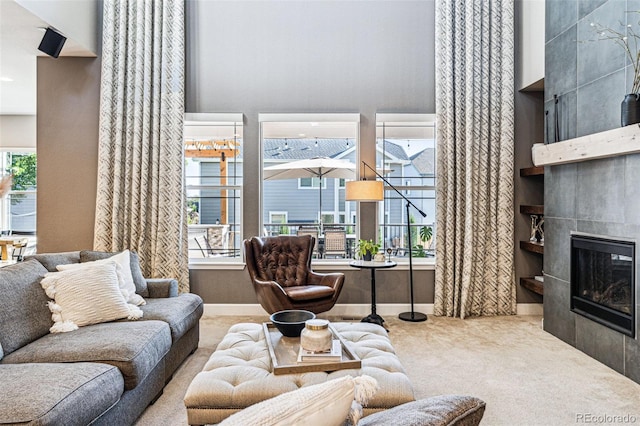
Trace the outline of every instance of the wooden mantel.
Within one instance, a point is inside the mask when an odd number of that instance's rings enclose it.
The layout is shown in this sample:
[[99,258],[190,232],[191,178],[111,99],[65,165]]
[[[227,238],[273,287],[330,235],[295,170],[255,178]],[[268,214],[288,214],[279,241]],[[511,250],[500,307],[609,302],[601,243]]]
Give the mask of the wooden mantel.
[[640,124],[634,124],[627,126],[550,144],[534,144],[532,148],[532,161],[535,166],[546,166],[564,164],[631,154],[640,153]]

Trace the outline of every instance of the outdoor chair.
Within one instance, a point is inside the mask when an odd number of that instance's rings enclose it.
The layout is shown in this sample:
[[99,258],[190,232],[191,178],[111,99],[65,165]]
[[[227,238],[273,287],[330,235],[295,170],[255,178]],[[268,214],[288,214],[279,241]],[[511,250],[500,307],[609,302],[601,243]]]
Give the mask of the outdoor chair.
[[207,241],[212,254],[223,255],[227,254],[230,250],[229,245],[229,225],[215,225],[207,228]]
[[28,243],[28,239],[25,238],[25,239],[13,244],[12,257],[12,259],[18,261],[18,262],[23,261],[24,257],[26,253]]
[[344,258],[347,256],[347,251],[346,232],[342,229],[325,229],[324,234],[324,257],[333,256]]
[[194,238],[204,258],[213,256],[213,250],[210,245],[207,238],[203,235],[201,235]]
[[270,314],[283,310],[297,309],[308,310],[317,314],[331,309],[335,304],[341,291],[344,281],[344,273],[330,273],[322,274],[311,271],[312,250],[316,239],[309,235],[299,236],[255,237],[243,241],[244,245],[246,264],[259,303]]
[[313,248],[313,253],[316,258],[319,258],[318,250],[319,234],[318,229],[317,227],[305,226],[300,226],[297,231],[297,236],[308,235],[314,237],[315,241]]

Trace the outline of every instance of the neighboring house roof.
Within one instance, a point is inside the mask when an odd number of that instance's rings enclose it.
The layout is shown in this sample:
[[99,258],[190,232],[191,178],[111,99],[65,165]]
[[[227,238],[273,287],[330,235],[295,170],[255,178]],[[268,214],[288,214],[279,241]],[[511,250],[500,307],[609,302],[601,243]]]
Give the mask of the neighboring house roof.
[[351,138],[318,138],[316,147],[316,139],[264,139],[264,160],[289,160],[306,159],[316,157],[327,157],[332,158],[337,156],[355,145],[355,140]]
[[411,157],[412,164],[421,176],[431,176],[435,175],[435,148],[428,148]]
[[[387,154],[393,157],[398,160],[409,160],[409,159],[403,147],[396,143],[389,140],[384,140],[384,148]],[[382,146],[379,147],[382,149]]]

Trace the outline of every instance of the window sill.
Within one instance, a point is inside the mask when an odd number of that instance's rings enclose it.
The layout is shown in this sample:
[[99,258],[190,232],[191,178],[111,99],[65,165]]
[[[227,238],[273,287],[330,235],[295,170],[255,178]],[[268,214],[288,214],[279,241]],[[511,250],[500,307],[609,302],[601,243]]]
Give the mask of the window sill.
[[241,270],[245,269],[245,263],[241,261],[237,261],[233,262],[229,261],[214,261],[203,259],[190,259],[189,261],[188,268],[191,270]]
[[[351,269],[349,263],[354,259],[312,259],[312,269],[316,271],[325,271],[334,270],[338,268],[346,270]],[[436,263],[435,258],[414,258],[412,261],[413,270],[435,270]],[[399,264],[393,269],[400,270],[409,270],[409,258],[393,258],[391,259]]]
[[[189,262],[189,270],[244,270],[246,266],[244,262],[218,262],[207,260],[191,259]],[[349,263],[354,259],[312,259],[312,269],[315,271],[335,271],[336,269],[345,270],[351,269]],[[436,264],[435,258],[413,258],[413,270],[435,270]],[[409,264],[408,258],[393,258],[399,264],[393,269],[400,270],[409,270]]]

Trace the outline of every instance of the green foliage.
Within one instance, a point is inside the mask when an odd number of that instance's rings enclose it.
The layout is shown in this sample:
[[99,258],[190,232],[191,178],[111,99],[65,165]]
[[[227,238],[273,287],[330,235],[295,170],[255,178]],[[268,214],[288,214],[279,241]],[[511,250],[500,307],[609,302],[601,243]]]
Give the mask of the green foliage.
[[359,258],[361,258],[368,252],[370,252],[372,256],[379,252],[380,244],[376,242],[374,243],[372,239],[367,240],[359,239],[356,248],[356,253]]
[[[35,189],[37,184],[37,166],[36,153],[31,154],[15,154],[11,155],[11,165],[9,171],[13,175],[12,182],[12,191],[22,191]],[[26,198],[26,194],[13,194],[11,197],[11,204],[14,205],[20,204],[22,200]]]
[[13,183],[12,190],[19,191],[34,189],[36,186],[37,167],[36,154],[14,154],[11,158],[11,165],[10,170],[13,175]]
[[[288,235],[290,231],[288,226],[280,226],[279,229],[279,234],[282,235]],[[286,223],[284,218],[283,218],[280,223],[284,224],[285,223]]]
[[433,234],[433,231],[431,226],[425,226],[427,225],[420,227],[420,236],[421,240],[425,242],[431,239]]
[[422,257],[426,257],[426,253],[423,246],[419,245],[417,245],[413,247],[412,252],[412,257],[416,257],[418,258]]
[[194,224],[198,224],[199,222],[199,203],[195,200],[191,199],[187,199],[187,217],[188,223],[189,225]]

